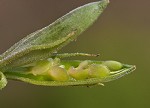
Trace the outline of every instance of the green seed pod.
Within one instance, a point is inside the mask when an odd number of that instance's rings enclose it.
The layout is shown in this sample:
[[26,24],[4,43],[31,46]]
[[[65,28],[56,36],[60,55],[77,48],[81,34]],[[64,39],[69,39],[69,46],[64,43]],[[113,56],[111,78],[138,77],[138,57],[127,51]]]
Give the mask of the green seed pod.
[[69,80],[69,77],[66,70],[64,68],[57,66],[55,66],[51,68],[48,72],[48,74],[52,80],[57,81],[65,81]]
[[51,65],[52,65],[52,62],[51,62],[47,60],[45,60],[37,62],[35,66],[33,68],[32,66],[31,73],[34,75],[42,75],[47,71],[49,70]]
[[102,78],[107,77],[110,73],[110,71],[107,67],[107,66],[97,64],[93,64],[91,65],[90,65],[88,69],[89,69],[89,76],[92,78]]
[[69,67],[71,68],[68,70],[69,77],[70,76],[75,79],[78,80],[82,80],[88,78],[88,70],[86,69],[77,69],[73,67]]
[[114,61],[106,61],[102,63],[104,65],[108,67],[111,71],[115,71],[120,70],[123,66],[120,62]]
[[[83,32],[90,26],[94,23],[106,7],[110,0],[98,0],[100,1],[90,3],[75,9],[57,20],[51,24],[44,28],[36,31],[30,34],[26,37],[14,45],[0,56],[0,89],[6,86],[7,82],[6,78],[16,80],[18,80],[26,82],[37,85],[50,86],[86,86],[99,85],[99,84],[103,85],[102,83],[110,81],[115,80],[131,72],[137,68],[132,65],[127,65],[112,61],[103,62],[101,61],[97,61],[89,60],[91,61],[73,60],[67,60],[60,61],[59,57],[60,58],[75,56],[94,56],[90,54],[77,53],[71,54],[68,53],[62,54],[55,53],[70,42],[74,40]],[[83,79],[81,80],[71,80],[74,78],[77,79]],[[70,67],[78,67],[76,68],[70,69]],[[40,61],[44,59],[46,61]],[[67,72],[68,68],[70,71]],[[71,75],[73,78],[70,78]]]

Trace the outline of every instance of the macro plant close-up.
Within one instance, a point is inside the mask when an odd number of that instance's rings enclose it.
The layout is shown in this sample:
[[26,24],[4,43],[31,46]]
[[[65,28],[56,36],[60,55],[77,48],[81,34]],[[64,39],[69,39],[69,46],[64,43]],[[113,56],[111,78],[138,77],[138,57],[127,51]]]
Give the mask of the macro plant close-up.
[[69,53],[57,54],[57,51],[71,41],[74,41],[78,35],[79,35],[89,27],[98,17],[104,10],[108,4],[110,0],[100,0],[102,1],[93,2],[86,5],[80,7],[72,11],[55,21],[55,22],[44,28],[32,33],[17,43],[1,55],[0,65],[1,73],[1,77],[0,88],[6,87],[7,82],[7,78],[10,79],[19,80],[30,83],[38,85],[53,86],[82,86],[101,85],[105,82],[111,81],[119,78],[135,70],[135,66],[123,64],[119,62],[115,61],[98,61],[84,60],[86,61],[75,60],[61,61],[60,58],[75,56],[98,56],[98,55],[82,53]]
[[[59,107],[63,105],[63,107],[77,105],[77,101],[81,95],[80,102],[86,104],[78,104],[84,107],[98,107],[106,105],[105,100],[109,102],[111,100],[112,107],[116,108],[118,106],[122,105],[123,100],[127,102],[124,107],[133,107],[138,100],[133,101],[132,95],[137,96],[133,91],[128,91],[133,89],[134,82],[138,81],[139,72],[137,72],[140,68],[139,63],[144,63],[137,60],[137,58],[140,59],[138,53],[140,48],[144,50],[140,43],[140,35],[134,36],[136,34],[140,34],[142,30],[134,34],[134,29],[140,29],[138,27],[134,28],[135,26],[131,19],[134,18],[129,10],[133,10],[126,4],[124,4],[128,7],[121,11],[116,9],[121,8],[121,5],[113,4],[116,2],[107,0],[87,1],[81,5],[75,6],[62,14],[56,10],[54,10],[55,6],[51,7],[47,3],[53,1],[43,1],[43,2],[32,0],[29,2],[15,0],[15,3],[9,4],[5,1],[0,2],[0,10],[6,14],[2,14],[0,21],[1,30],[6,31],[8,27],[13,31],[16,30],[20,31],[21,27],[17,26],[17,22],[18,20],[18,25],[22,25],[21,22],[22,22],[21,18],[25,19],[24,25],[41,21],[42,25],[30,30],[30,32],[26,32],[24,36],[17,38],[11,38],[15,40],[10,44],[6,43],[12,40],[10,39],[5,41],[7,48],[3,47],[0,57],[0,86],[2,97],[4,97],[11,88],[11,93],[19,93],[18,90],[26,94],[26,96],[32,97],[31,100],[39,101],[38,104],[28,103],[33,107],[41,107],[44,103],[44,107]],[[59,16],[51,21],[44,24],[44,14],[48,19],[47,13],[51,8],[55,15],[59,14]],[[6,17],[9,15],[5,9],[8,5],[15,9],[10,15],[13,18]],[[56,4],[59,4],[59,8],[65,9],[65,4],[61,7],[61,1],[56,1]],[[8,26],[9,22],[13,24],[13,20],[16,21],[14,27]],[[116,13],[110,13],[111,9],[116,10]],[[23,27],[21,31],[29,29],[27,27]],[[143,107],[144,101],[141,101],[139,104]],[[11,33],[8,28],[9,33],[5,31],[3,35]],[[37,98],[31,96],[36,95],[36,92],[38,92]],[[128,17],[124,17],[124,14],[131,15]],[[54,105],[57,101],[61,105]],[[1,106],[7,108],[6,103]],[[74,1],[74,3],[80,3],[80,1]],[[3,21],[8,20],[7,25]],[[74,93],[80,94],[78,95],[70,95]],[[47,99],[52,102],[50,103],[44,99]],[[71,104],[72,103],[69,99],[76,102]],[[101,102],[95,101],[99,98]],[[34,94],[27,94],[34,91]],[[27,6],[24,11],[19,9],[23,9]],[[85,102],[88,95],[87,101],[89,104]],[[102,25],[98,24],[100,20]],[[19,36],[23,34],[18,32]],[[1,42],[4,42],[1,36]],[[134,45],[134,43],[138,43],[139,40],[139,44]],[[130,76],[127,74],[133,72]],[[17,105],[13,105],[12,107],[17,107]],[[22,90],[16,89],[20,87]],[[120,94],[124,91],[124,95]],[[88,93],[87,97],[84,93]],[[102,99],[98,95],[102,95]],[[60,95],[61,99],[57,99]],[[116,101],[112,100],[112,96]],[[20,104],[24,101],[20,100]],[[65,103],[69,100],[69,104]],[[147,107],[149,105],[145,102]],[[30,20],[27,19],[31,16]],[[20,6],[16,3],[20,3]],[[15,4],[17,8],[14,8]],[[32,87],[31,91],[30,91],[30,87]],[[40,89],[43,93],[40,93]],[[109,108],[111,105],[107,105]],[[37,11],[36,9],[40,7]],[[64,97],[65,95],[68,99]]]

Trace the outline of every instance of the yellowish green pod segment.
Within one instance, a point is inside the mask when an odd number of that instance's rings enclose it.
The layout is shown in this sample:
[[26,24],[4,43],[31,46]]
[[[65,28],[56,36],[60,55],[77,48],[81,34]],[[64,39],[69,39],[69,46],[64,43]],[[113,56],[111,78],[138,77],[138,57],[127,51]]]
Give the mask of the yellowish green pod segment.
[[18,80],[37,85],[52,86],[85,86],[98,85],[110,81],[117,79],[135,70],[135,66],[131,65],[126,65],[116,61],[104,61],[82,60],[84,61],[78,60],[67,60],[69,61],[62,60],[62,58],[74,56],[99,56],[94,54],[78,53],[67,53],[61,54],[55,53],[70,42],[76,40],[76,38],[96,21],[103,11],[107,6],[110,0],[100,0],[102,1],[93,2],[77,8],[58,19],[51,24],[45,27],[30,34],[18,42],[10,48],[7,51],[0,55],[0,89],[4,88],[7,83],[7,79]]
[[[42,60],[37,63],[29,65],[24,67],[20,67],[20,69],[16,69],[7,72],[6,73],[7,78],[19,80],[34,84],[40,85],[53,86],[82,86],[86,85],[87,86],[101,84],[105,82],[111,81],[119,78],[135,70],[135,66],[130,65],[126,65],[115,61],[94,61],[88,60],[82,61],[78,60],[66,61],[62,60],[61,62],[57,57],[56,59]],[[114,68],[119,67],[114,72],[112,69],[114,65]],[[104,64],[108,62],[109,64],[109,66],[108,66]],[[44,69],[47,69],[46,72]]]

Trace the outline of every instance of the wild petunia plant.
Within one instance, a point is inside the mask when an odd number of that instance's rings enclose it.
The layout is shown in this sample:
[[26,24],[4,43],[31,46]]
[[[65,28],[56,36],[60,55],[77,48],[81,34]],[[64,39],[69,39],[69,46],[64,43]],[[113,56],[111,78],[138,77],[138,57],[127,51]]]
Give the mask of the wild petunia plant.
[[75,9],[57,20],[48,26],[34,32],[30,34],[24,38],[14,45],[4,53],[0,55],[0,87],[1,89],[5,87],[7,83],[7,79],[18,80],[37,85],[50,86],[82,86],[101,85],[105,82],[111,81],[119,78],[135,70],[135,66],[123,64],[119,62],[115,61],[105,61],[83,60],[61,60],[61,58],[69,57],[74,56],[98,56],[98,55],[82,53],[71,53],[57,54],[56,52],[66,45],[70,42],[74,40],[83,32],[90,26],[91,26],[100,15],[107,6],[109,2],[108,0],[100,0],[102,1],[93,2],[80,7]]

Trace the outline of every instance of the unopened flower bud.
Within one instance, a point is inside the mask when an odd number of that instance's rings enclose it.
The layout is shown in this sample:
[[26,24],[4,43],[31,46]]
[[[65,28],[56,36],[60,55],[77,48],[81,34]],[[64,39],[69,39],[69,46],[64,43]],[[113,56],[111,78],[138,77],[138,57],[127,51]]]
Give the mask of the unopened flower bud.
[[51,68],[48,72],[48,74],[52,80],[57,81],[66,81],[70,78],[69,77],[66,70],[64,68],[57,66],[55,66]]
[[92,78],[103,78],[109,75],[110,73],[110,71],[106,66],[97,64],[94,64],[90,65],[88,69],[89,69],[89,76]]
[[35,66],[33,68],[32,66],[31,73],[34,75],[42,75],[47,71],[50,69],[51,64],[52,63],[46,60],[44,60],[42,61],[37,62]]
[[77,69],[73,67],[69,67],[71,68],[68,70],[69,77],[70,76],[75,79],[78,80],[80,80],[88,78],[88,70],[86,69]]
[[123,66],[120,62],[114,61],[106,61],[102,63],[104,65],[108,67],[111,71],[115,71],[120,70]]
[[88,67],[89,63],[86,59],[85,61],[81,62],[77,68],[78,69],[84,69]]

